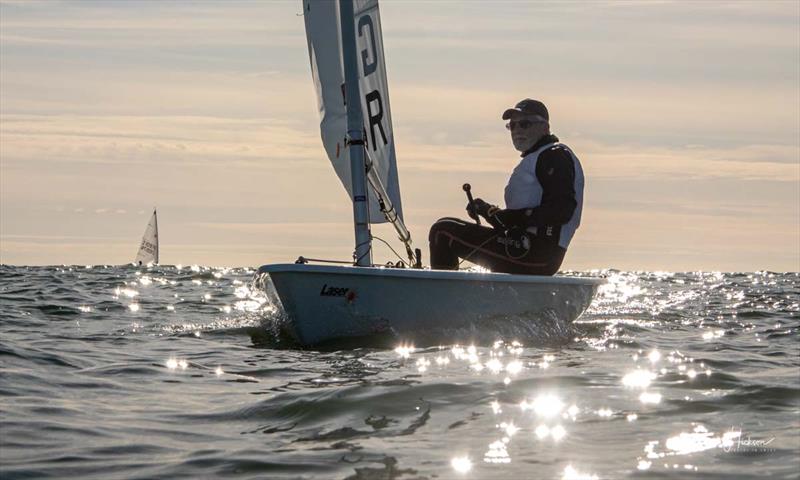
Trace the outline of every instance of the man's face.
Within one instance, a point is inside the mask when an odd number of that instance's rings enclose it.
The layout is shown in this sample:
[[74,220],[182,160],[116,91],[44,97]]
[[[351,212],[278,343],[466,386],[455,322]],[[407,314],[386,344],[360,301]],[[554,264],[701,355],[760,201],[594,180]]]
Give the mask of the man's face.
[[547,125],[540,117],[520,114],[512,116],[506,127],[510,130],[510,132],[513,144],[516,150],[523,152],[531,148],[547,131]]

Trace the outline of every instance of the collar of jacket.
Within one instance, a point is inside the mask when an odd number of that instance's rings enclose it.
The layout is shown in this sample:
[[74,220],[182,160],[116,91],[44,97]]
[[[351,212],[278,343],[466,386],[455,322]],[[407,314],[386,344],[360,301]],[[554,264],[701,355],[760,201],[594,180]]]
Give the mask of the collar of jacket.
[[530,148],[527,150],[521,153],[520,157],[524,157],[529,154],[550,143],[555,143],[559,141],[558,137],[552,134],[545,135]]

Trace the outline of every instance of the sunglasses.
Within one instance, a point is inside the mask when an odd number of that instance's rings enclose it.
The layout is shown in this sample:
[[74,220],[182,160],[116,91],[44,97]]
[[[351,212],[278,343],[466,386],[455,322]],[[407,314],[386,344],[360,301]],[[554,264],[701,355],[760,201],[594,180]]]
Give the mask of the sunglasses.
[[526,129],[537,123],[545,123],[540,121],[522,120],[514,121],[516,120],[511,120],[505,125],[508,130],[522,129]]

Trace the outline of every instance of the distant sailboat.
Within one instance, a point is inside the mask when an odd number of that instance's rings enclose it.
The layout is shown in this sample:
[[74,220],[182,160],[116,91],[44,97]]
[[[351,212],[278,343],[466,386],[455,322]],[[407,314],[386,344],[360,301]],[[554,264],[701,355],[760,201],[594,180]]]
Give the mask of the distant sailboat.
[[134,263],[138,265],[159,264],[159,245],[158,234],[157,213],[155,208],[148,223],[145,231]]

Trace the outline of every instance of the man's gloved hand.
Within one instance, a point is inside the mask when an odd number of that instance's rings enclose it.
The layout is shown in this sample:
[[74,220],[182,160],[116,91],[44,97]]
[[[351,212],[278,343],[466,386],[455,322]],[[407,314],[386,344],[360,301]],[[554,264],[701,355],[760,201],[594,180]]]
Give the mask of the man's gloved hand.
[[491,205],[486,202],[480,198],[476,198],[473,202],[468,203],[466,207],[466,211],[471,218],[475,219],[479,216],[485,216],[487,212]]
[[474,219],[478,216],[484,217],[490,224],[496,228],[500,228],[503,223],[498,223],[498,219],[494,215],[501,210],[498,207],[482,200],[481,198],[476,198],[473,202],[468,204],[466,209],[469,216]]
[[471,202],[467,204],[466,209],[467,212],[469,217],[476,221],[476,222],[479,221],[479,217],[475,206],[473,202]]

